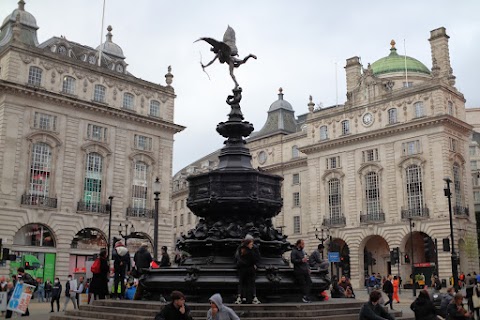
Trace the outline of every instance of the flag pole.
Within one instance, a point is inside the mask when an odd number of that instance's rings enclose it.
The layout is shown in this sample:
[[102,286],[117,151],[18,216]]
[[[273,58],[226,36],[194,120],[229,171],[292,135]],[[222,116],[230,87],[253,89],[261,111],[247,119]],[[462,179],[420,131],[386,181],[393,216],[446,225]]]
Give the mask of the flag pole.
[[103,0],[102,20],[101,25],[101,35],[100,39],[99,54],[98,65],[100,68],[101,64],[102,52],[102,47],[101,47],[103,39],[104,21],[105,14],[105,10],[106,0]]

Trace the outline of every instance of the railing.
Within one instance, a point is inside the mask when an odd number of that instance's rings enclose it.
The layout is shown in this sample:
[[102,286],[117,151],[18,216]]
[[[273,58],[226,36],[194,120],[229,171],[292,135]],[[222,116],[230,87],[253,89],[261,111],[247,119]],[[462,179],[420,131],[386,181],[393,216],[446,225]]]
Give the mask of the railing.
[[429,216],[429,209],[426,207],[421,207],[406,209],[402,207],[401,213],[402,219],[417,218],[428,218]]
[[332,227],[338,227],[345,226],[346,224],[346,220],[345,216],[338,216],[340,217],[325,218],[323,222],[323,226]]
[[454,206],[453,208],[453,212],[455,216],[462,217],[468,217],[469,215],[469,207],[458,206]]
[[385,214],[383,211],[379,211],[381,212],[366,214],[361,214],[360,217],[360,222],[361,224],[378,223],[385,222]]
[[153,209],[140,208],[128,207],[126,210],[126,216],[129,217],[137,217],[142,218],[153,219],[155,215],[155,210]]
[[79,201],[77,205],[77,211],[91,212],[102,213],[109,213],[110,208],[109,204],[102,204],[93,202],[89,202]]
[[21,204],[24,205],[34,206],[41,207],[57,208],[57,199],[55,198],[51,198],[38,195],[24,194],[21,198]]

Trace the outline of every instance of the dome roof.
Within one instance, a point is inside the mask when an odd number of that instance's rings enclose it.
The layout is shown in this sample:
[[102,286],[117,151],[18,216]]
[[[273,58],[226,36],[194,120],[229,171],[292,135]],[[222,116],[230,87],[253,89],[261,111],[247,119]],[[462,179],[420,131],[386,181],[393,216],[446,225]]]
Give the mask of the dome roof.
[[98,45],[97,50],[101,50],[104,53],[118,58],[125,59],[125,56],[123,55],[123,51],[119,45],[115,44],[112,40],[113,35],[112,35],[111,31],[113,30],[111,26],[108,26],[107,30],[108,32],[106,36],[106,41],[99,46]]
[[430,75],[431,73],[429,69],[421,62],[411,57],[397,54],[397,50],[395,47],[395,42],[396,41],[392,40],[391,45],[390,54],[387,56],[378,60],[371,64],[371,68],[374,75],[378,75],[383,74],[397,72],[404,72],[406,68],[409,73],[421,73]]
[[278,100],[272,103],[269,109],[269,112],[274,111],[280,109],[285,109],[291,111],[293,111],[293,108],[289,102],[285,100],[283,100],[283,89],[281,88],[279,89]]
[[9,15],[5,18],[1,26],[2,29],[9,21],[15,22],[16,20],[17,15],[19,14],[19,23],[32,28],[36,29],[40,28],[37,25],[35,17],[24,9],[25,3],[23,0],[18,1],[18,8],[16,9]]

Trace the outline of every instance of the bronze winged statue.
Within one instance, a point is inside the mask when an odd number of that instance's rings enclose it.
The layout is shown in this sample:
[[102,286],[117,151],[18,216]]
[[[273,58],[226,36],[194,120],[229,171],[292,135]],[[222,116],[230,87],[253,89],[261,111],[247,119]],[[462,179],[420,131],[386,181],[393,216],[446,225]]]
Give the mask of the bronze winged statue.
[[230,74],[235,84],[235,89],[239,87],[239,85],[236,79],[233,70],[241,65],[245,63],[249,58],[257,59],[256,55],[250,54],[242,59],[237,58],[238,54],[238,50],[236,46],[236,38],[234,29],[228,26],[223,38],[223,42],[207,37],[203,37],[195,41],[195,42],[203,40],[210,44],[212,47],[210,50],[215,53],[215,57],[211,61],[205,65],[201,64],[202,68],[204,69],[214,63],[217,58],[222,64],[226,62],[229,66]]

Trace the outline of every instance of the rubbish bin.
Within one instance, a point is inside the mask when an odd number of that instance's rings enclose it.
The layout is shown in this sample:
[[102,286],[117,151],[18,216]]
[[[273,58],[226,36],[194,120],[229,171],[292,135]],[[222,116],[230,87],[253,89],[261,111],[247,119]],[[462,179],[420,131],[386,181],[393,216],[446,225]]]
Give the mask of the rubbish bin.
[[447,287],[447,283],[446,279],[442,279],[441,282],[442,287],[445,288]]

